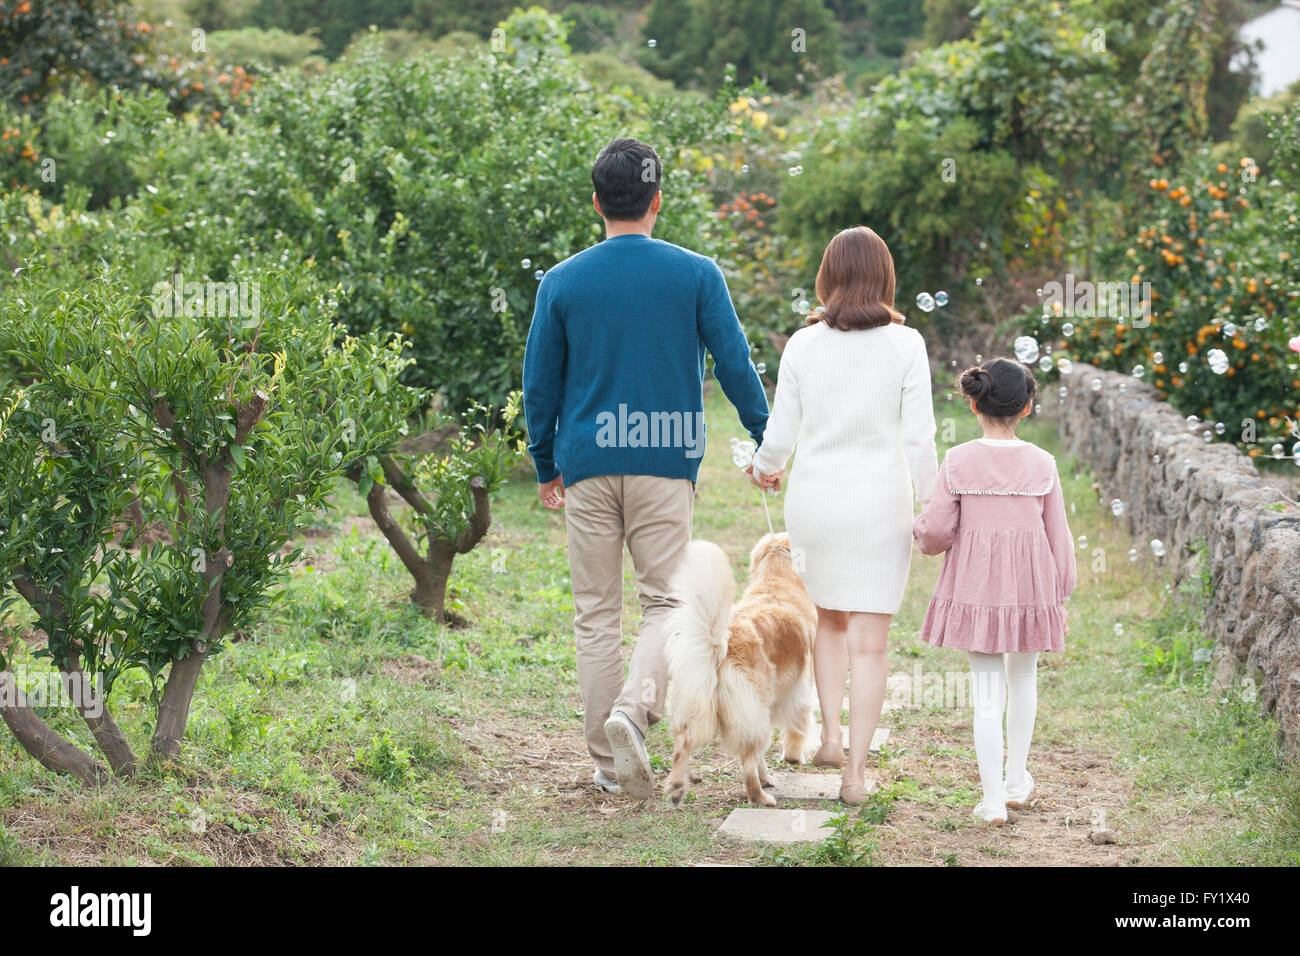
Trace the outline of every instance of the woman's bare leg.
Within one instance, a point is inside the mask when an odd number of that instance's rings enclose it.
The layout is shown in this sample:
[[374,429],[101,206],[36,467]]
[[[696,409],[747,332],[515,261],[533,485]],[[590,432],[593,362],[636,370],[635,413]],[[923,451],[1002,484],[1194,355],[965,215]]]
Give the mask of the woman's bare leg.
[[854,611],[849,617],[846,642],[849,656],[850,676],[850,718],[849,755],[843,771],[843,784],[848,785],[862,785],[865,781],[865,770],[871,741],[878,723],[886,691],[887,681],[887,638],[892,615]]
[[846,639],[849,616],[848,612],[818,608],[818,624],[813,653],[814,672],[822,719],[821,748],[813,761],[818,764],[840,766],[843,760],[843,746],[840,723],[846,679],[849,668],[849,659]]

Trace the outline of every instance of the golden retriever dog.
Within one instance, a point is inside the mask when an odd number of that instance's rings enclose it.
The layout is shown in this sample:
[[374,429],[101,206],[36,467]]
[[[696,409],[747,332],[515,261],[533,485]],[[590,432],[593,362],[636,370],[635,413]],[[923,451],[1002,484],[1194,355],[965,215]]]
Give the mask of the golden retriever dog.
[[814,730],[811,654],[817,626],[816,609],[794,567],[786,533],[761,537],[750,554],[749,582],[739,602],[733,605],[735,584],[729,560],[721,548],[706,541],[692,541],[673,585],[680,604],[674,611],[665,647],[668,676],[668,707],[674,742],[673,762],[665,793],[678,806],[688,791],[690,753],[720,736],[724,752],[741,760],[749,802],[773,807],[777,803],[763,788],[770,785],[765,760],[775,726],[783,730],[784,760],[795,765],[803,762]]

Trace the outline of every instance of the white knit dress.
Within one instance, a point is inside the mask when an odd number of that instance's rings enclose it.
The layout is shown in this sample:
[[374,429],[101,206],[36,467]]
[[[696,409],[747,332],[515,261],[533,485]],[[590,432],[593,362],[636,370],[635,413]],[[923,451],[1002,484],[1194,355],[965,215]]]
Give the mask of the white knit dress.
[[839,331],[820,323],[799,330],[789,339],[782,357],[772,413],[753,463],[756,471],[767,475],[782,470],[798,442],[798,452],[787,482],[785,521],[796,563],[811,598],[821,608],[894,614],[899,609],[909,570],[912,546],[913,490],[920,502],[928,502],[938,470],[929,363],[924,340],[918,331],[896,323],[873,329]]

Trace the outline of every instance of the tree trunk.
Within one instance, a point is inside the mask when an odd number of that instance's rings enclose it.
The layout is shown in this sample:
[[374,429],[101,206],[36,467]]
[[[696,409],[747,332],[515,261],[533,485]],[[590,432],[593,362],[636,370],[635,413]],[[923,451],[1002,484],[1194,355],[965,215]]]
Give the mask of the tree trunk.
[[110,775],[108,770],[53,730],[31,708],[11,673],[0,671],[0,716],[26,751],[48,769],[56,772],[69,774],[86,785],[99,786],[108,782]]
[[412,602],[419,608],[424,616],[432,618],[439,623],[447,623],[445,606],[447,585],[452,568],[455,552],[451,546],[444,542],[434,542],[431,546],[429,559],[423,562],[419,573],[415,575],[416,585],[410,595]]
[[159,706],[157,723],[151,744],[151,755],[154,759],[175,760],[180,756],[181,744],[187,723],[193,696],[207,652],[207,647],[197,640],[186,658],[173,660]]
[[[367,495],[368,508],[377,526],[416,582],[409,597],[423,615],[444,624],[447,620],[445,608],[446,591],[455,555],[470,552],[486,534],[491,522],[490,503],[485,480],[479,475],[470,480],[474,511],[468,524],[455,541],[446,541],[427,536],[427,552],[423,555],[390,512],[386,493],[389,486],[417,512],[427,513],[432,509],[405,472],[391,457],[385,456],[382,460],[387,486],[374,483]],[[361,475],[357,469],[351,476],[355,480]]]
[[136,758],[129,744],[108,708],[107,701],[98,695],[92,682],[81,669],[79,661],[75,653],[69,663],[69,669],[62,674],[64,685],[116,775],[128,778],[135,773],[137,765]]

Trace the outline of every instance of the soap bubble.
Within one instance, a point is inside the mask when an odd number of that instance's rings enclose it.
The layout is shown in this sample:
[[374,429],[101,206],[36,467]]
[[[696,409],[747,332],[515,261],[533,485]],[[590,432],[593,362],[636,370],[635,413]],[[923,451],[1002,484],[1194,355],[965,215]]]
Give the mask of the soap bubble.
[[923,312],[930,313],[935,307],[935,300],[928,292],[921,292],[916,297],[916,304]]
[[1066,398],[1068,394],[1068,388],[1062,384],[1058,390],[1058,396],[1062,399]]
[[1152,539],[1150,542],[1150,547],[1155,557],[1160,558],[1166,554],[1166,548],[1163,542],[1159,539]]
[[1195,415],[1189,415],[1186,419],[1187,426],[1190,431],[1196,431],[1199,425],[1199,418]]
[[1042,408],[1041,403],[1036,403],[1034,407],[1034,414],[1041,414]]
[[1279,443],[1275,443],[1271,449],[1272,458],[1279,459],[1283,458],[1284,450],[1283,445]]
[[767,368],[766,363],[760,362],[755,365],[756,371],[760,374],[765,373]]
[[810,310],[810,303],[805,299],[801,299],[796,304],[795,308],[798,313],[805,316]]
[[1122,516],[1126,509],[1125,502],[1120,499],[1112,499],[1110,503],[1110,507],[1113,514],[1117,517]]
[[750,171],[750,166],[747,164],[742,164],[741,169],[741,174],[748,174]]
[[1217,422],[1214,427],[1215,434],[1220,436],[1224,435],[1226,431],[1226,427],[1225,423],[1221,422]]
[[1095,378],[1091,381],[1090,386],[1091,390],[1095,393],[1101,391],[1102,387],[1102,383],[1099,378]]
[[1224,324],[1222,331],[1225,336],[1232,337],[1236,335],[1238,331],[1237,327],[1232,321]]
[[1157,465],[1161,464],[1162,459],[1159,454],[1154,454],[1152,460],[1153,464]]
[[1053,362],[1050,356],[1044,355],[1038,361],[1038,365],[1041,371],[1047,372],[1051,370],[1053,366]]
[[803,171],[803,167],[801,165],[797,165],[789,168],[788,172],[790,176],[797,176],[802,175]]
[[1088,539],[1086,535],[1080,535],[1077,541],[1079,549],[1086,549],[1088,545]]
[[756,447],[755,443],[750,440],[740,440],[733,437],[731,443],[732,461],[735,466],[742,469],[748,467],[751,463]]
[[543,269],[539,269],[535,271],[534,276],[535,280],[540,281],[543,277],[545,273]]
[[1114,625],[1114,633],[1118,636],[1122,636],[1124,632],[1124,627],[1122,623],[1116,622]]
[[1207,355],[1208,363],[1212,371],[1216,374],[1221,375],[1225,373],[1229,366],[1229,360],[1227,355],[1223,350],[1215,348],[1209,351]]
[[1202,434],[1203,439],[1205,443],[1212,443],[1214,439],[1213,435],[1210,430],[1205,430]]
[[657,45],[657,40],[653,38],[647,40],[647,46],[654,49]]
[[1136,562],[1139,556],[1139,552],[1135,548],[1129,550],[1128,555],[1130,562]]
[[529,269],[532,265],[532,261],[528,258],[521,259],[521,268],[525,270]]
[[958,360],[955,359],[951,360],[950,365],[953,369],[958,367]]
[[1075,326],[1071,323],[1066,322],[1062,327],[1062,334],[1068,338],[1073,336],[1075,331]]
[[1067,358],[1063,358],[1057,361],[1057,367],[1062,375],[1068,375],[1072,371],[1073,365],[1071,360]]
[[1185,361],[1180,362],[1178,367],[1181,374],[1186,374],[1189,369],[1189,364]]
[[1162,352],[1158,351],[1152,354],[1152,360],[1154,365],[1162,365],[1164,362],[1164,356]]
[[1127,384],[1122,382],[1118,384],[1118,389],[1120,393],[1125,393],[1127,389]]
[[949,301],[949,297],[947,291],[940,291],[934,294],[934,299],[937,306],[942,307],[946,306]]
[[1144,366],[1139,364],[1139,365],[1134,366],[1131,373],[1133,377],[1140,380],[1144,377],[1146,371]]
[[[975,279],[975,284],[978,286],[982,286],[983,282],[982,276]],[[1300,351],[1298,348],[1297,351]]]
[[1023,363],[1030,364],[1036,361],[1039,356],[1039,344],[1033,336],[1024,335],[1017,338],[1014,343],[1014,349],[1017,359]]

